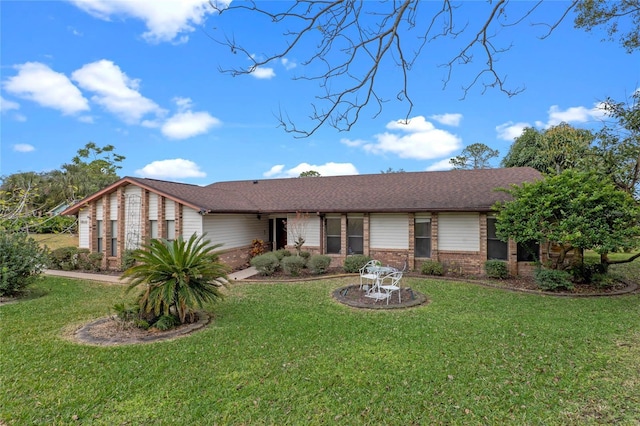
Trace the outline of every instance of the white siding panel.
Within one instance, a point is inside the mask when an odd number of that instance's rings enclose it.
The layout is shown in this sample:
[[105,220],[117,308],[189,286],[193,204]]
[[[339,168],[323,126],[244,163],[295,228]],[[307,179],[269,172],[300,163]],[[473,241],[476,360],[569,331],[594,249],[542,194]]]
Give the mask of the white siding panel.
[[445,251],[480,251],[480,222],[478,213],[442,213],[438,215],[438,249]]
[[187,207],[183,207],[183,214],[182,235],[184,239],[188,239],[190,237],[194,234],[198,236],[202,235],[203,231],[203,217],[195,210]]
[[320,236],[321,220],[318,216],[314,216],[300,219],[296,219],[296,215],[290,214],[287,218],[287,244],[293,246],[296,235],[296,228],[304,237],[305,241],[304,245],[316,247],[320,247]]
[[104,214],[102,202],[102,200],[101,199],[96,202],[96,220],[103,220]]
[[124,211],[125,227],[124,233],[125,237],[125,249],[130,250],[139,248],[142,242],[141,232],[142,232],[141,216],[142,216],[141,202],[142,188],[133,185],[129,185],[124,189],[125,201],[125,213]]
[[164,200],[165,204],[165,220],[175,220],[175,202],[172,200],[166,199]]
[[89,248],[90,246],[89,232],[90,222],[90,217],[89,219],[90,212],[88,208],[80,209],[78,216],[78,222],[79,248]]
[[118,200],[117,193],[113,193],[109,195],[110,211],[110,220],[117,220],[118,218]]
[[157,220],[158,214],[158,195],[154,193],[149,193],[149,215],[148,219],[151,220]]
[[206,238],[210,240],[213,244],[223,244],[222,250],[240,247],[249,246],[253,239],[261,239],[268,242],[268,220],[265,218],[257,219],[255,215],[207,215],[203,216],[203,229],[206,234]]
[[405,214],[372,214],[370,217],[370,248],[377,248],[400,249],[409,249],[409,229],[408,216]]

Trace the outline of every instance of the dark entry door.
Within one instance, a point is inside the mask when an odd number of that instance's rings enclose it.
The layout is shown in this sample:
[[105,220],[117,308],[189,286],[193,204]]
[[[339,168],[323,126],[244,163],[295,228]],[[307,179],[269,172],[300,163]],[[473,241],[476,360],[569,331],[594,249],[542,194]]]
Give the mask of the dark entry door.
[[287,244],[286,219],[285,218],[274,218],[275,226],[275,250],[284,248]]

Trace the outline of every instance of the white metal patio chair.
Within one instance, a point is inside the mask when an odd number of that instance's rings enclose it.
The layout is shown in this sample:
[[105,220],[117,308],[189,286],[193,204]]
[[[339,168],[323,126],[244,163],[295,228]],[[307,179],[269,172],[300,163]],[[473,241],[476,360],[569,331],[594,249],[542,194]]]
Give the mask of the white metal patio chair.
[[364,265],[359,271],[360,275],[360,290],[367,286],[367,291],[370,291],[377,283],[379,277],[379,273],[373,269],[380,264],[375,260],[371,260]]
[[386,299],[388,304],[390,299],[393,292],[398,292],[398,299],[401,304],[401,291],[400,282],[403,276],[403,272],[399,271],[395,271],[388,274],[380,278],[379,281],[378,287],[381,291],[385,292],[387,296]]

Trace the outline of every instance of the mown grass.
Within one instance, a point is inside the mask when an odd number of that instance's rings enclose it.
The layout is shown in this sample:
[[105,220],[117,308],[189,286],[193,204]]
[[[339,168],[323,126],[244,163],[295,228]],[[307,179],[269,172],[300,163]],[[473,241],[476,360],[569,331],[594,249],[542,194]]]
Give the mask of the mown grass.
[[30,234],[30,237],[37,241],[41,247],[47,246],[50,250],[54,250],[58,248],[71,246],[76,247],[78,246],[78,236],[69,234]]
[[35,286],[36,297],[0,307],[2,352],[0,359],[0,419],[8,424],[143,424],[148,425],[209,424],[636,424],[640,418],[640,295],[578,299],[523,294],[451,282],[412,278],[404,283],[429,296],[430,304],[404,311],[359,311],[336,303],[330,296],[332,290],[351,282],[347,279],[288,284],[235,284],[223,302],[209,308],[215,319],[206,329],[184,338],[152,344],[101,348],[74,343],[62,337],[77,326],[107,314],[108,307],[125,299],[122,287],[48,277]]

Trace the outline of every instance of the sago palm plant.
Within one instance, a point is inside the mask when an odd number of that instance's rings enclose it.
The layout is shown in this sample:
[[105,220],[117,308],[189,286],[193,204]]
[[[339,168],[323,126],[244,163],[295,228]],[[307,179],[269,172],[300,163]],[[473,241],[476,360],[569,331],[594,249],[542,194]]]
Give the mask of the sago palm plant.
[[127,292],[139,286],[144,286],[138,298],[141,313],[152,313],[156,316],[176,314],[181,324],[193,319],[196,308],[201,308],[204,303],[216,301],[223,297],[221,290],[227,283],[228,267],[220,262],[217,250],[221,245],[210,245],[210,241],[194,234],[185,242],[181,237],[171,242],[164,240],[156,239],[131,254],[136,264],[124,271],[122,278],[130,280]]

